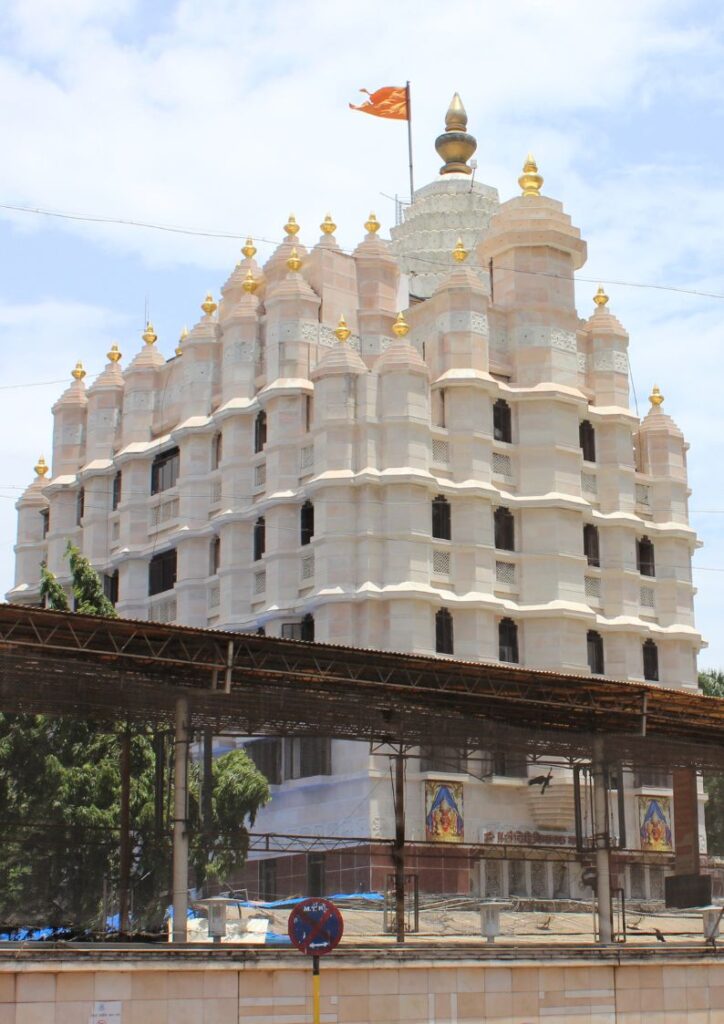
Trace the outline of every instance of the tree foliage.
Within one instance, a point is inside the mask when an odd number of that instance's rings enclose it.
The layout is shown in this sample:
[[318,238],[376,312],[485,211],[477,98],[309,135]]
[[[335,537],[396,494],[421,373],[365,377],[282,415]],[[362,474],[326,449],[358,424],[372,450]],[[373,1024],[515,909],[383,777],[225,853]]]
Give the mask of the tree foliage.
[[[0,715],[0,926],[46,925],[91,928],[100,927],[104,906],[111,911],[114,903],[104,904],[103,894],[117,889],[119,866],[120,782],[120,737],[126,726],[120,722],[111,732],[91,721],[35,715]],[[148,728],[132,733],[130,807],[133,852],[131,874],[135,925],[158,925],[169,899],[171,842],[169,825],[172,746],[168,735],[155,738]],[[201,828],[199,806],[201,775],[198,764],[191,763],[189,774],[189,822],[191,834],[191,861],[198,885],[226,877],[244,863],[248,847],[247,822],[252,825],[258,808],[269,800],[269,785],[243,751],[234,751],[213,762],[212,819]],[[91,563],[70,543],[67,549],[77,612],[116,616]],[[47,607],[69,611],[69,599],[56,577],[41,566],[41,594]],[[163,768],[165,785],[159,794],[156,784],[158,758]],[[163,815],[159,832],[157,814],[160,795]]]
[[[704,787],[707,798],[705,814],[708,853],[718,856],[724,856],[724,774],[704,774]],[[707,670],[699,673],[699,685],[705,695],[724,698],[724,672],[715,670]]]

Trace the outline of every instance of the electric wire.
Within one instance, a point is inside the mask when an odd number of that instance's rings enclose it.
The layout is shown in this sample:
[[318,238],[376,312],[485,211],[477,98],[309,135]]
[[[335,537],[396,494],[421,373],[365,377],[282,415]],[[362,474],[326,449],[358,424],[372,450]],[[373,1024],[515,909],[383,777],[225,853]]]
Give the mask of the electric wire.
[[[12,212],[16,212],[80,222],[136,227],[170,233],[212,238],[241,240],[242,234],[234,232],[225,232],[208,229],[197,229],[137,220],[51,210],[46,208],[7,203],[0,203],[0,208]],[[646,282],[636,282],[605,277],[596,278],[576,277],[576,281],[593,284],[603,283],[609,286],[656,290],[719,300],[724,299],[724,293],[713,292],[673,285],[665,285]],[[537,271],[529,271],[506,267],[505,271],[529,276],[568,279],[567,275],[562,275]],[[433,266],[444,267],[451,270],[452,266],[446,262],[416,255],[412,259]],[[253,242],[275,246],[279,245],[278,241],[259,236],[249,235]],[[354,250],[340,247],[339,251],[350,256]]]

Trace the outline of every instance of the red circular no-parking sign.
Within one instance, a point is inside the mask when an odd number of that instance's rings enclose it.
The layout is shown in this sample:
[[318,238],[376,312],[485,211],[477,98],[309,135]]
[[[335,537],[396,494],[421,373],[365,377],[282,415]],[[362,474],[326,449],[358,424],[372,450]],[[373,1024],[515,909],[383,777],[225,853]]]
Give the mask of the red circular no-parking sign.
[[327,954],[337,946],[342,936],[344,928],[342,915],[332,902],[323,898],[307,898],[296,905],[289,915],[288,924],[288,934],[293,945],[302,952],[315,956]]

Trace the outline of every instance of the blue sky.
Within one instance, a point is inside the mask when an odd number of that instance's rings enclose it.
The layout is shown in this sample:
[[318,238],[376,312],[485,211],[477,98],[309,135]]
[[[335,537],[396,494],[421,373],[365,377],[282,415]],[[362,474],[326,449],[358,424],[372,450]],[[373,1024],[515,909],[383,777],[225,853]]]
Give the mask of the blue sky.
[[691,442],[692,521],[705,545],[696,555],[697,623],[711,644],[700,663],[724,668],[724,638],[718,624],[724,585],[724,482],[718,470],[724,424],[720,396],[724,301],[614,283],[670,285],[724,294],[723,14],[712,4],[635,0],[583,4],[576,0],[524,0],[505,6],[491,0],[460,0],[451,8],[427,1],[346,5],[319,0],[254,4],[239,0],[142,4],[133,0],[7,0],[0,10],[0,108],[5,146],[0,168],[0,202],[234,233],[238,239],[217,239],[0,212],[0,592],[11,586],[15,504],[40,451],[50,457],[51,407],[79,357],[91,374],[101,370],[113,340],[129,359],[138,351],[146,301],[158,332],[160,350],[170,355],[183,324],[193,325],[206,290],[219,291],[248,233],[271,241],[258,244],[260,258],[268,256],[291,210],[302,226],[301,240],[313,245],[324,213],[333,213],[341,246],[354,247],[371,208],[388,227],[393,205],[381,195],[407,192],[405,126],[356,115],[346,108],[361,88],[412,81],[417,185],[435,178],[439,164],[433,145],[453,90],[461,91],[478,144],[478,178],[511,197],[525,152],[533,150],[545,179],[544,193],[560,199],[588,242],[589,259],[577,288],[579,313],[588,316],[597,280],[605,282],[613,311],[630,331],[633,375],[642,413],[654,382],[666,396],[665,407]]

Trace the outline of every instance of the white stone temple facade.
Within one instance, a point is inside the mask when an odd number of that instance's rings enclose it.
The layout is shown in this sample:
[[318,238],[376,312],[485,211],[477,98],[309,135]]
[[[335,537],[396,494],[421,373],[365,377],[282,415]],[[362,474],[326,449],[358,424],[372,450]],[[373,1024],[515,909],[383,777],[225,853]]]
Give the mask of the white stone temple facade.
[[[464,112],[455,100],[437,148],[446,162],[437,181],[420,189],[388,242],[373,214],[355,251],[341,251],[328,216],[317,244],[306,247],[293,217],[276,252],[260,267],[250,239],[216,303],[208,296],[200,319],[169,360],[161,356],[150,324],[141,349],[124,368],[115,348],[104,371],[86,388],[81,367],[55,405],[52,468],[44,465],[18,503],[16,583],[7,600],[37,604],[41,560],[67,584],[66,546],[70,539],[93,561],[122,616],[377,648],[614,676],[694,689],[700,636],[694,626],[691,560],[697,541],[689,522],[685,440],[653,391],[650,410],[641,421],[629,408],[628,335],[600,289],[582,318],[574,305],[574,274],[586,261],[586,244],[559,201],[541,194],[542,179],[530,157],[520,178],[523,194],[501,204],[495,189],[471,181],[468,168],[450,171],[450,147],[467,138]],[[357,742],[259,740],[252,752],[274,783],[272,804],[258,817],[256,831],[387,838],[394,833],[388,762]],[[408,838],[425,839],[425,782],[437,778],[463,784],[465,842],[569,843],[573,831],[572,786],[563,768],[544,794],[526,783],[541,768],[479,752],[422,753],[407,764]],[[488,872],[471,861],[444,878],[444,856],[427,888],[575,896],[579,882],[554,866],[502,861]],[[628,779],[627,845],[638,847],[637,796],[667,795],[668,779]],[[345,868],[326,889],[381,884],[371,853]],[[280,856],[258,869],[262,893],[284,892],[290,876]],[[658,885],[644,868],[627,876],[628,895],[650,895]],[[317,853],[306,858],[317,887],[324,864]]]

